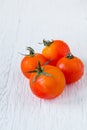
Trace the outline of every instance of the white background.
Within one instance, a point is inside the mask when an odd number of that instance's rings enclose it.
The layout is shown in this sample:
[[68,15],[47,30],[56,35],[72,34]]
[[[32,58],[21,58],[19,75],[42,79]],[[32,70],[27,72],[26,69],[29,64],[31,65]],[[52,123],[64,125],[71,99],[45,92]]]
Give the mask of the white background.
[[[0,0],[0,130],[83,130],[87,129],[87,46],[87,4],[87,0]],[[47,39],[61,39],[67,42],[71,49],[73,54],[81,58],[84,63],[85,67],[85,71],[84,75],[81,80],[69,86],[67,86],[61,96],[53,100],[43,100],[38,98],[33,95],[29,87],[29,82],[22,74],[20,68],[20,64],[22,57],[18,52],[25,53],[26,46],[30,46],[34,48],[37,52],[41,52],[43,45],[39,45],[38,42],[42,42],[43,38]]]

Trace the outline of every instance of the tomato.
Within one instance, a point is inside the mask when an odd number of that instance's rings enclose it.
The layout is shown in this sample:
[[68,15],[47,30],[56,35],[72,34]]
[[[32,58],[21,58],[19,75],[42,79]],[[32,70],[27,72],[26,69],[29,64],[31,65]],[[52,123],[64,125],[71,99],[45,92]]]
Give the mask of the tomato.
[[46,67],[41,67],[40,64],[36,71],[33,71],[35,72],[31,74],[30,81],[30,87],[32,91],[37,97],[47,99],[51,99],[56,97],[60,95],[63,91],[65,87],[65,78],[63,73],[56,67],[49,65],[44,66]]
[[21,62],[21,69],[25,77],[30,78],[31,73],[30,75],[30,73],[26,73],[29,71],[35,69],[36,65],[37,67],[38,61],[39,60],[42,66],[43,65],[44,65],[47,60],[43,55],[39,53],[35,53],[33,49],[30,47],[28,47],[27,50],[29,50],[30,54],[29,55],[25,55],[25,56]]
[[66,44],[68,43],[63,42],[65,41],[59,40],[47,41],[43,40],[43,43],[46,47],[42,50],[42,54],[48,59],[51,60],[50,64],[52,65],[56,65],[57,61],[61,58],[67,55],[70,51],[70,49],[68,45]]
[[84,65],[82,61],[77,57],[72,55],[73,54],[69,54],[65,57],[64,57],[58,61],[56,66],[63,72],[65,76],[66,82],[68,84],[78,81],[82,76],[84,72]]

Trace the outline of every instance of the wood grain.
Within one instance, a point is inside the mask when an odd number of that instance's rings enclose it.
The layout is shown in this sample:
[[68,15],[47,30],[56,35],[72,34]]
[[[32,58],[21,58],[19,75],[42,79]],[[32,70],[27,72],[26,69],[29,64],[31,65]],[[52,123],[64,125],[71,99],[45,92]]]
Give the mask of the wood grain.
[[[67,1],[61,0],[46,0],[42,1],[38,0],[37,1],[33,0],[0,0],[0,130],[59,130],[83,130],[87,128],[87,69],[87,51],[86,47],[87,39],[87,0],[70,0],[72,1],[66,0]],[[66,87],[62,95],[57,98],[53,100],[43,100],[38,98],[33,95],[29,87],[29,80],[24,77],[21,72],[20,68],[20,64],[22,57],[18,52],[25,53],[26,46],[30,46],[34,47],[37,52],[41,52],[42,46],[37,43],[41,42],[43,38],[48,39],[60,39],[64,40],[68,43],[71,48],[72,52],[83,60],[85,67],[85,71],[84,75],[81,80],[73,84]]]

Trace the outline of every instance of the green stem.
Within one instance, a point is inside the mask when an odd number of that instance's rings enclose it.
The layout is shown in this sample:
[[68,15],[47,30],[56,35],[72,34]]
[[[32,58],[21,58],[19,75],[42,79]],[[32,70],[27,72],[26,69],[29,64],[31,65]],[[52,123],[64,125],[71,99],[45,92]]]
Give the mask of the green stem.
[[27,47],[27,49],[29,52],[29,56],[34,56],[35,52],[33,51],[35,50],[30,47]]
[[70,53],[65,57],[69,59],[75,58],[74,57],[72,53],[71,53]]
[[43,71],[43,69],[41,67],[40,61],[38,61],[38,66],[36,67],[38,75],[39,73],[40,75]]
[[44,44],[44,46],[49,46],[55,41],[51,40],[52,41],[48,40],[43,39],[43,42],[38,44]]
[[46,73],[42,67],[41,66],[40,61],[38,61],[38,65],[35,70],[32,70],[25,73],[36,73],[36,75],[33,80],[33,82],[36,81],[36,80],[41,74],[47,76],[51,76],[51,74]]

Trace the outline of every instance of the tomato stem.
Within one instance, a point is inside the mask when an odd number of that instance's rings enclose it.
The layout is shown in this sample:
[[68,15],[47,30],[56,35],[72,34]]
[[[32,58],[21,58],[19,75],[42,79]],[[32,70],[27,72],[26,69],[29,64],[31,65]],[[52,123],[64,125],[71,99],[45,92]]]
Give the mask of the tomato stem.
[[32,70],[25,73],[36,73],[36,75],[33,80],[33,82],[36,81],[36,80],[41,74],[47,76],[52,76],[50,74],[45,72],[44,69],[44,67],[42,68],[39,60],[38,63],[38,64],[35,70]]
[[29,56],[34,56],[35,52],[33,48],[29,47],[27,47],[27,49],[29,52]]
[[49,41],[51,40],[46,40],[44,38],[42,43],[38,43],[40,44],[44,44],[44,46],[50,46],[53,42],[53,40]]
[[70,59],[74,58],[74,55],[72,53],[68,53],[66,57],[66,58]]
[[40,75],[43,71],[43,69],[41,67],[40,61],[38,61],[38,66],[36,67],[38,75],[39,73]]

